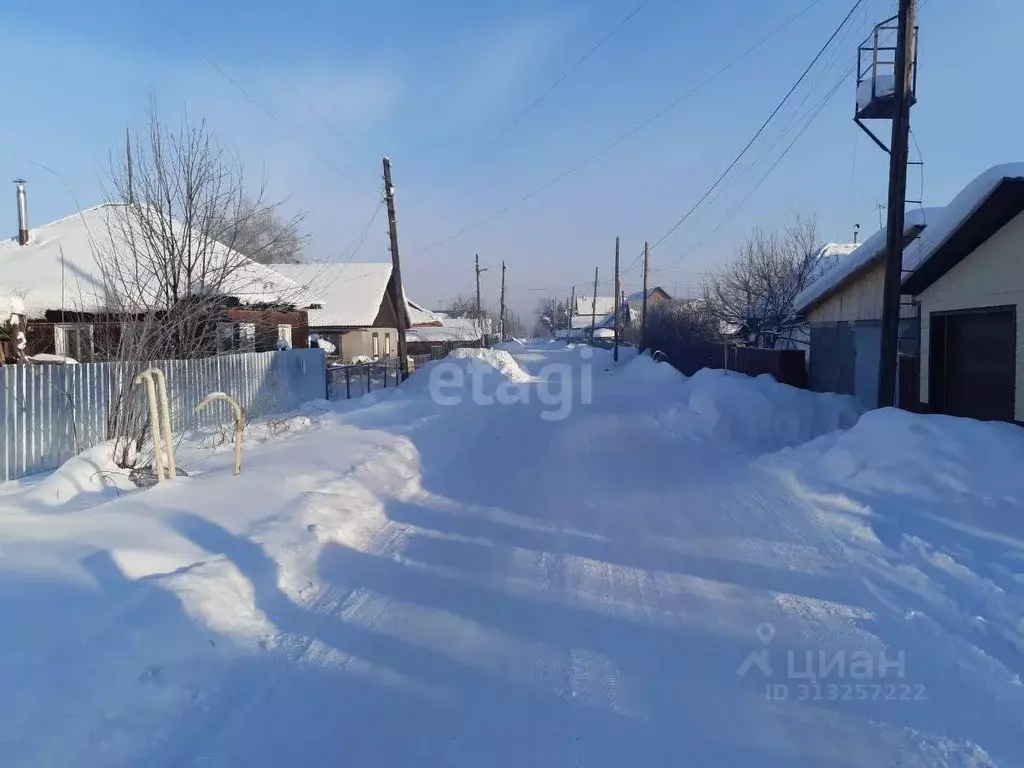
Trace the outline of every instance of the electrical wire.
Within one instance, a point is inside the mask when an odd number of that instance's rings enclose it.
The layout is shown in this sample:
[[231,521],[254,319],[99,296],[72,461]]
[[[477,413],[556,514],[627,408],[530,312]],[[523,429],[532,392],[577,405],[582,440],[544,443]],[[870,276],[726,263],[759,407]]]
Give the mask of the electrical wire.
[[635,7],[560,76],[528,105],[506,124],[490,139],[473,151],[465,163],[448,179],[449,183],[460,176],[487,150],[493,147],[533,110],[589,59],[643,9],[649,4],[652,0],[643,0]]
[[620,134],[610,142],[589,156],[528,193],[516,199],[499,210],[464,227],[444,238],[415,252],[411,256],[417,256],[442,246],[500,217],[577,172],[668,113],[682,102],[700,91],[790,26],[820,3],[822,0],[813,0],[810,4],[700,82],[658,111],[628,130]]
[[736,166],[766,129],[771,122],[811,71],[865,0],[857,0],[840,24],[831,35],[783,98],[773,110],[740,152],[729,164],[726,168],[710,187],[685,214],[672,225],[667,232],[652,244],[651,250],[655,249],[663,243],[677,231],[693,214],[724,180],[731,170]]

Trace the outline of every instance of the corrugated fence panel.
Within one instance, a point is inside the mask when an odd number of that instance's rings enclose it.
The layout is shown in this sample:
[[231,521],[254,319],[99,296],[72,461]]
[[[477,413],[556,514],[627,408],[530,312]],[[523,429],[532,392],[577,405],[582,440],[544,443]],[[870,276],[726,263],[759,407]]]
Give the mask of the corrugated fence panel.
[[196,360],[155,361],[150,364],[96,363],[73,365],[12,365],[0,367],[0,417],[4,421],[0,436],[0,480],[10,480],[53,469],[80,452],[109,438],[109,417],[124,387],[126,396],[144,400],[143,388],[133,386],[136,373],[150,365],[164,370],[174,431],[213,426],[232,418],[227,403],[214,404],[197,413],[193,407],[210,391],[223,391],[236,398],[249,418],[290,411],[306,401],[326,397],[326,367],[323,349],[302,349],[277,352],[236,354]]

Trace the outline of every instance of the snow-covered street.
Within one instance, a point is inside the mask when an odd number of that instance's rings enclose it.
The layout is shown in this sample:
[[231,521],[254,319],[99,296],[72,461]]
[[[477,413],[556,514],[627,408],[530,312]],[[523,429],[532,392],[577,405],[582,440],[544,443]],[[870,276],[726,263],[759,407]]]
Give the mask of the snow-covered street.
[[187,466],[192,477],[124,496],[102,485],[81,459],[44,479],[0,486],[0,764],[7,766],[747,766],[972,766],[1024,764],[1024,483],[1024,432],[1017,427],[886,411],[862,415],[852,401],[709,370],[687,380],[666,365],[556,344],[527,346],[514,342],[507,350],[436,362],[402,386],[284,426],[290,433],[247,445],[244,474],[234,477],[226,449]]

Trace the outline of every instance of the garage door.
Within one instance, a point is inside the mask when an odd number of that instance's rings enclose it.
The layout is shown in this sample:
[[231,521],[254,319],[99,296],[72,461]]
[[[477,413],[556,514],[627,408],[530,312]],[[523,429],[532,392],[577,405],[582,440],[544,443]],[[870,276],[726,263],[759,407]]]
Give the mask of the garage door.
[[987,420],[1013,420],[1015,392],[1016,314],[1015,306],[974,311],[938,314],[931,315],[932,383],[938,385],[931,400],[935,410],[952,415]]

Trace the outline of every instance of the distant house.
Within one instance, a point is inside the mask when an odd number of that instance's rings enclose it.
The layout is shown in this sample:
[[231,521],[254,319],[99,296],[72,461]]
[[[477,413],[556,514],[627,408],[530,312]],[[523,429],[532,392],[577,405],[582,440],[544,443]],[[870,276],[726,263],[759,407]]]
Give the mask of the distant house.
[[[1024,163],[992,167],[971,182],[946,207],[908,212],[904,240],[900,334],[901,362],[909,368],[900,377],[903,406],[975,418],[1024,421],[1024,335],[1017,330],[1018,317],[1024,309]],[[851,393],[871,407],[876,403],[881,332],[883,267],[885,235],[884,229],[867,240],[838,266],[797,297],[797,307],[809,321],[811,332],[810,382],[813,389]]]
[[[362,357],[388,358],[397,356],[398,316],[392,297],[392,263],[358,263],[306,262],[297,264],[275,265],[275,269],[305,290],[308,294],[317,298],[316,302],[307,307],[309,315],[309,331],[333,345],[343,362]],[[411,325],[416,312],[428,312],[417,306],[416,311],[410,306],[404,307],[407,325]]]
[[[644,291],[640,290],[627,295],[623,298],[620,316],[620,338],[624,339],[627,331],[636,329],[642,318]],[[670,295],[660,286],[648,287],[647,294],[648,311],[659,302],[672,299]],[[596,338],[596,329],[614,329],[615,319],[614,305],[604,316],[597,319],[594,325]],[[586,331],[590,328],[589,324],[582,330]]]
[[[97,258],[99,252],[130,264],[133,257],[122,239],[112,236],[118,225],[111,223],[123,214],[123,206],[105,203],[35,229],[23,229],[25,235],[0,242],[0,294],[18,297],[22,305],[20,324],[24,334],[24,355],[49,359],[71,358],[83,362],[116,358],[122,335],[133,323],[117,310],[120,291]],[[226,264],[226,277],[217,286],[223,306],[219,320],[208,334],[209,354],[233,350],[273,350],[281,346],[306,347],[306,312],[294,308],[297,286],[274,270],[250,260],[222,244],[206,240],[202,257],[215,262],[210,271],[216,273],[218,263]],[[147,291],[153,290],[152,302],[144,310],[159,315],[162,306],[158,291],[143,278],[131,288],[148,301]],[[10,360],[11,348],[8,344],[4,351]],[[179,229],[185,242],[184,227],[179,224]],[[142,272],[152,275],[152,268]]]
[[579,330],[589,330],[592,325],[596,326],[599,321],[614,311],[616,303],[615,297],[609,296],[598,296],[595,303],[594,296],[577,296],[573,308],[573,315],[571,321],[571,328]]

